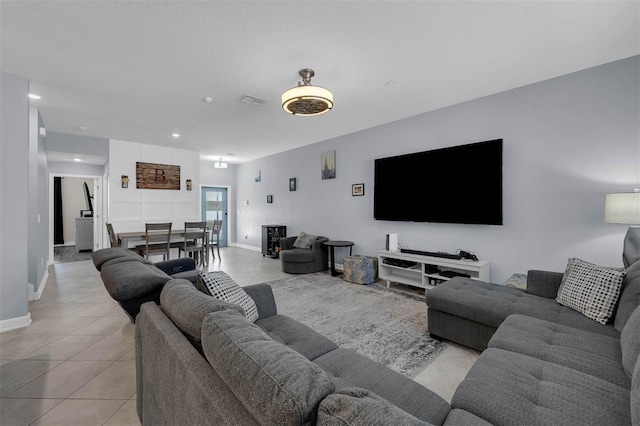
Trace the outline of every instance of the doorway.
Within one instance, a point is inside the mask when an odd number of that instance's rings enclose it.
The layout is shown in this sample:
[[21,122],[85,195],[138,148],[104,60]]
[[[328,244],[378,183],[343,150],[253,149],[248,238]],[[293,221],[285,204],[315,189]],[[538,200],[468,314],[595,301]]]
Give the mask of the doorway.
[[102,196],[102,177],[73,175],[50,174],[49,211],[49,258],[51,263],[65,263],[91,259],[92,252],[102,247]]
[[227,188],[215,187],[205,187],[207,186],[201,188],[202,221],[217,220],[223,220],[223,222],[218,243],[220,247],[226,247],[227,245],[228,226],[227,203]]

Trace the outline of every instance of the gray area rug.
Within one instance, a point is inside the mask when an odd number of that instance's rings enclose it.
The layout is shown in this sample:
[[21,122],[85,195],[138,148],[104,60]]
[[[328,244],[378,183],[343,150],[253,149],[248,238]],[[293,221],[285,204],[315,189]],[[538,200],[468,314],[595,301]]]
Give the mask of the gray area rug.
[[406,376],[413,378],[441,353],[446,344],[429,337],[427,330],[426,304],[423,297],[397,292],[376,284],[366,285],[353,284],[325,273],[303,275],[269,282],[273,291],[279,313],[290,317],[306,325],[327,337],[342,347],[350,349],[381,363]]

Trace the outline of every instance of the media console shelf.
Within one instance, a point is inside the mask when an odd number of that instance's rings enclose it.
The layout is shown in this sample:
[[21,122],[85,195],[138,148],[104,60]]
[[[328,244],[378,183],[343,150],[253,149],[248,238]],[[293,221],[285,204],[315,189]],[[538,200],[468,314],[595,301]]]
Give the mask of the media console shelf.
[[[459,260],[387,251],[378,251],[378,259],[379,277],[387,281],[387,287],[389,287],[391,282],[395,282],[428,289],[434,288],[431,282],[439,283],[451,279],[433,271],[436,269],[443,271],[451,271],[463,273],[470,275],[472,279],[477,279],[483,281],[490,282],[490,263],[482,260],[477,261]],[[385,263],[385,259],[391,259],[405,261],[416,262],[416,265],[409,267],[396,266]]]

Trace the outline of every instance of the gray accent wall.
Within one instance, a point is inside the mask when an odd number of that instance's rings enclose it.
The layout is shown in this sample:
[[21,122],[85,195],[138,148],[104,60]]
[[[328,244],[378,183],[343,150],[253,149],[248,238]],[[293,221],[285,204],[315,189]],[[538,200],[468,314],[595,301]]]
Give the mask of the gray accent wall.
[[[260,226],[264,224],[287,225],[289,236],[302,231],[355,242],[354,253],[372,255],[384,247],[386,233],[398,233],[400,246],[420,250],[456,252],[457,248],[472,251],[481,259],[491,262],[492,282],[503,282],[514,273],[525,273],[530,269],[564,270],[569,257],[577,257],[600,265],[622,266],[621,255],[626,225],[604,224],[604,194],[612,192],[629,192],[640,186],[640,56],[622,60],[423,114],[242,164],[237,167],[236,218],[237,243],[260,247]],[[489,140],[504,139],[503,182],[504,226],[497,226],[377,221],[373,219],[374,159],[384,157]],[[337,178],[321,181],[320,154],[330,150],[336,150]],[[429,182],[406,182],[415,187],[415,196],[423,200],[425,208],[438,201],[429,198]],[[365,196],[351,197],[351,184],[365,183]],[[288,185],[290,177],[297,177],[297,191],[289,192]],[[328,114],[344,114],[336,93],[336,107]],[[261,182],[253,181],[257,170],[261,171]],[[300,120],[315,120],[323,117],[293,117]],[[273,195],[273,204],[266,204],[267,195]],[[429,93],[415,93],[425,98]],[[464,186],[459,195],[464,198]]]
[[28,99],[29,85],[28,79],[0,71],[0,229],[0,323],[5,324],[10,320],[23,318],[28,315],[28,248],[29,176],[28,172],[29,158],[29,103]]

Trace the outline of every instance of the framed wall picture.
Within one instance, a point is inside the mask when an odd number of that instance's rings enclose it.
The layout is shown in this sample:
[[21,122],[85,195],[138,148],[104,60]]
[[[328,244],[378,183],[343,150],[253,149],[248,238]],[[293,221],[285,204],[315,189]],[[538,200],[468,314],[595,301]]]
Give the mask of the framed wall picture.
[[295,178],[290,178],[289,181],[289,191],[296,191],[297,187],[297,179]]
[[321,154],[321,172],[322,180],[331,179],[336,178],[336,154],[335,150],[331,150],[333,151],[328,151]]
[[180,190],[180,165],[167,165],[154,163],[136,162],[136,188],[143,189],[157,189]]
[[364,194],[364,183],[359,183],[357,184],[353,184],[352,187],[352,196],[363,196]]
[[273,195],[267,195],[267,203],[269,204],[273,203]]
[[260,169],[258,169],[255,171],[254,180],[256,182],[260,182],[261,180],[261,173]]

